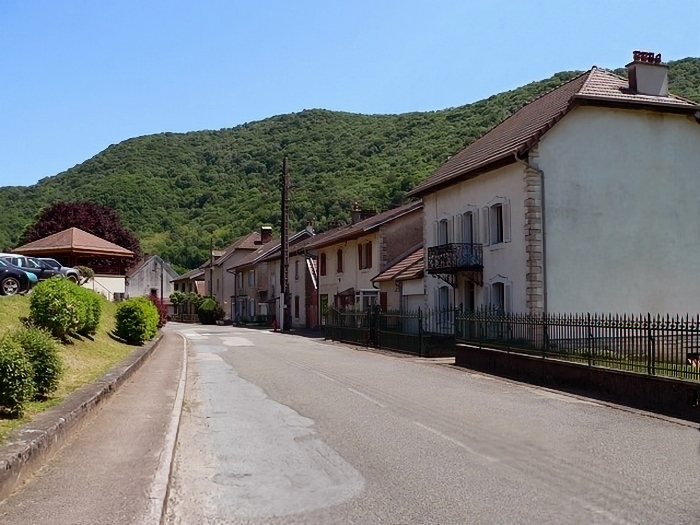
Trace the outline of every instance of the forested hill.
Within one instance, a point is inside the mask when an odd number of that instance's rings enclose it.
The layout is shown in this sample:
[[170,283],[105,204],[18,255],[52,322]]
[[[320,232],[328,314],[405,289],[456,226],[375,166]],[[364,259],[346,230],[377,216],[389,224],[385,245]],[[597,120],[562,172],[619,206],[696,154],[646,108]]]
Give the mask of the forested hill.
[[[323,227],[329,220],[347,220],[351,203],[357,199],[365,209],[383,209],[402,202],[406,191],[423,179],[451,155],[530,100],[575,76],[577,72],[562,72],[550,78],[464,106],[439,111],[393,115],[363,115],[321,110],[308,110],[249,123],[229,129],[178,134],[168,133],[134,138],[112,146],[83,163],[30,187],[0,187],[0,248],[13,247],[43,205],[60,200],[88,200],[118,209],[124,223],[140,237],[144,251],[161,254],[181,269],[198,265],[206,256],[211,231],[219,248],[265,223],[279,224],[279,175],[283,155],[289,156],[293,189],[291,209],[295,228],[302,226],[307,218],[315,217],[317,226]],[[700,59],[690,58],[670,63],[669,79],[672,92],[700,101]]]

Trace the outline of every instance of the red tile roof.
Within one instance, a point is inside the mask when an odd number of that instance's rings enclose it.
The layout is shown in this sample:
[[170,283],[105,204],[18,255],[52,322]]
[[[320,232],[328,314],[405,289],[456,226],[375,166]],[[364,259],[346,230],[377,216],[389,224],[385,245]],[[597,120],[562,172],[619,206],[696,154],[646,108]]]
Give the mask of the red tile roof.
[[374,282],[395,281],[400,281],[414,279],[418,279],[423,277],[424,267],[424,250],[422,246],[371,280]]
[[308,240],[298,244],[295,251],[298,252],[302,249],[315,249],[324,247],[351,239],[360,237],[378,228],[382,225],[408,214],[421,209],[423,205],[422,201],[416,201],[403,206],[380,213],[369,218],[350,225],[344,226],[318,234]]
[[408,196],[420,196],[450,184],[458,179],[466,178],[515,161],[515,155],[522,155],[577,104],[609,105],[633,107],[649,107],[665,111],[696,112],[700,107],[692,102],[676,96],[654,96],[638,94],[629,90],[627,80],[606,70],[595,67],[529,103],[452,157],[410,192]]
[[131,251],[78,228],[73,227],[16,248],[14,252],[25,255],[47,255],[61,253],[70,253],[84,255],[119,257],[132,257],[136,254]]

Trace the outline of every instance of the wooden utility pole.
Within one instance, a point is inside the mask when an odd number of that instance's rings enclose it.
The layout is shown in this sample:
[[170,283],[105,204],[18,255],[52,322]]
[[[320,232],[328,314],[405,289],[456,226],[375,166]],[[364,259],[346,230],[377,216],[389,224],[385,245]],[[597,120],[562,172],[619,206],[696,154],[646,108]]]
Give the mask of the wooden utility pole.
[[291,299],[289,291],[289,184],[289,173],[288,158],[284,157],[281,178],[281,260],[280,277],[281,305],[282,309],[280,323],[280,327],[282,331],[289,331],[291,327]]
[[210,241],[210,251],[209,278],[210,276],[209,283],[209,297],[213,297],[213,232]]

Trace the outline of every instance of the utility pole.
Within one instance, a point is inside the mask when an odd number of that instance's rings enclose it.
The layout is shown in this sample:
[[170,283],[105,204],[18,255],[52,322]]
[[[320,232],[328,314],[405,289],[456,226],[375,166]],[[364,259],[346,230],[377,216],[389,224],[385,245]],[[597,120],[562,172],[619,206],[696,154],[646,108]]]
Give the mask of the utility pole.
[[284,157],[281,178],[281,256],[280,279],[282,317],[280,324],[281,331],[289,331],[291,327],[291,299],[289,291],[289,278],[288,280],[289,269],[289,174],[288,157]]
[[209,282],[210,280],[209,287],[209,297],[213,297],[213,234],[211,235],[210,244],[210,256],[209,275],[210,277]]

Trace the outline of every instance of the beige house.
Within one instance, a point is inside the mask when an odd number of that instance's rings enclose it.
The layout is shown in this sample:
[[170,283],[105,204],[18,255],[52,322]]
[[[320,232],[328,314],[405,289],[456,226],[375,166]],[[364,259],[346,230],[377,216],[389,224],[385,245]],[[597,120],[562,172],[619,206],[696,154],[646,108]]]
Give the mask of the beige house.
[[125,295],[129,298],[154,294],[163,300],[167,301],[170,295],[174,290],[172,280],[178,277],[177,272],[171,268],[169,264],[156,255],[155,255],[141,261],[135,266],[129,269],[126,274]]
[[421,244],[410,253],[372,279],[374,286],[379,288],[380,295],[385,294],[386,298],[386,308],[390,311],[398,311],[413,312],[427,307],[425,291],[424,270],[424,251]]
[[[371,280],[390,266],[415,250],[422,240],[422,203],[419,201],[360,220],[359,210],[354,210],[352,224],[321,233],[299,245],[295,255],[304,256],[304,263],[299,259],[300,268],[306,263],[317,271],[317,283],[312,283],[317,290],[318,298],[316,313],[322,317],[329,307],[365,309],[373,304],[380,304],[385,311],[388,306],[388,293],[381,293]],[[324,324],[322,320],[314,325]],[[307,259],[315,262],[305,263]]]
[[628,79],[595,67],[530,103],[451,158],[408,195],[423,198],[426,281],[430,306],[460,305],[469,310],[484,305],[515,312],[611,312],[696,313],[700,310],[700,238],[697,233],[700,215],[697,197],[700,193],[700,105],[667,93],[667,69],[657,56],[637,52],[628,67]]

